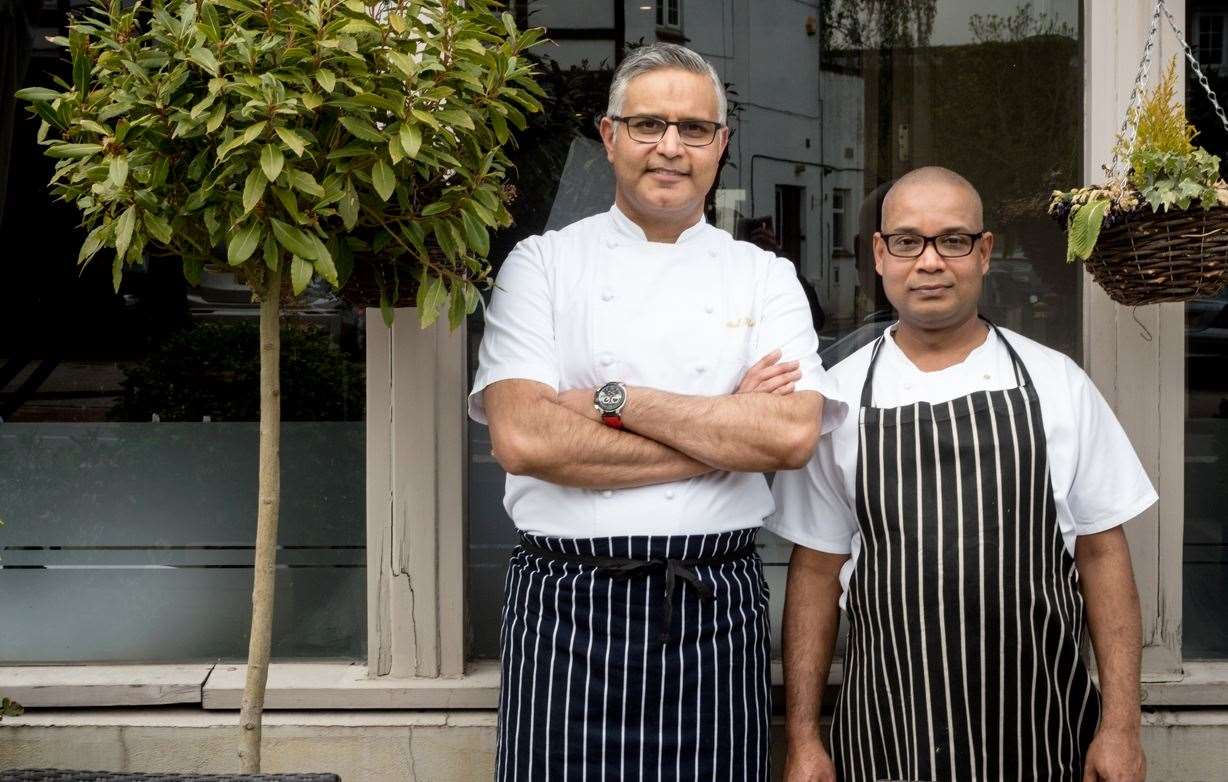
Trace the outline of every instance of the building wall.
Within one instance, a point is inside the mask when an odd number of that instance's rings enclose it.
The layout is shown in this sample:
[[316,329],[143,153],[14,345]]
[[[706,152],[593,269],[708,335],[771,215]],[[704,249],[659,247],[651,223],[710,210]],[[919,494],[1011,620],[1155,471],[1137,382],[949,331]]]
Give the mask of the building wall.
[[[265,715],[263,771],[327,771],[339,774],[344,782],[469,782],[493,778],[496,721],[492,712],[270,712]],[[39,711],[0,723],[0,768],[52,767],[118,771],[224,773],[237,771],[237,713],[216,711],[127,709],[99,711]],[[1146,713],[1143,738],[1149,764],[1148,779],[1154,782],[1217,782],[1225,779],[1228,766],[1228,711],[1157,711]],[[774,778],[780,777],[783,733],[778,723],[774,735]]]

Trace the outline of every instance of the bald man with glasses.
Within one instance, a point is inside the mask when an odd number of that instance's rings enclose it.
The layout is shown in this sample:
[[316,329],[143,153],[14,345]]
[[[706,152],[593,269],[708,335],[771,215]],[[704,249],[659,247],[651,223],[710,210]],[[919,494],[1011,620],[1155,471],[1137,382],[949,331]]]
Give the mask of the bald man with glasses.
[[[1145,765],[1140,739],[1139,677],[1141,638],[1140,606],[1122,526],[1158,499],[1121,425],[1083,371],[1069,358],[977,315],[983,280],[991,262],[994,235],[984,229],[981,199],[971,184],[950,170],[933,167],[910,172],[895,183],[884,200],[881,231],[874,235],[875,267],[900,320],[875,341],[832,368],[842,395],[860,408],[823,440],[806,469],[779,473],[773,488],[779,510],[766,526],[795,544],[789,571],[783,631],[788,745],[786,780],[1065,780],[1143,782]],[[841,608],[850,625],[841,686],[827,746],[819,735],[820,696],[828,678]],[[1079,651],[1084,630],[1089,631],[1101,679],[1097,689]]]

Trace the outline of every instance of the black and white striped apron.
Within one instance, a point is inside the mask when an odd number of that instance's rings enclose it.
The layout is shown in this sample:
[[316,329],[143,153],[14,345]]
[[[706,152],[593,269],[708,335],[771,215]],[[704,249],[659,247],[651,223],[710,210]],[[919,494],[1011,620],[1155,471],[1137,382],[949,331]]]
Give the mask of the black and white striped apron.
[[767,780],[769,747],[769,598],[760,560],[754,552],[755,528],[715,534],[570,539],[523,535],[509,565],[501,640],[502,663],[496,770],[497,780]]
[[940,404],[919,403],[891,409],[872,407],[873,377],[883,338],[876,344],[862,392],[856,498],[862,548],[846,594],[849,631],[844,680],[833,721],[831,747],[840,780],[1081,780],[1083,759],[1099,721],[1099,696],[1079,653],[1085,613],[1075,563],[1065,547],[1055,512],[1040,405],[1027,369],[999,331],[1014,364],[1018,388],[978,393]]

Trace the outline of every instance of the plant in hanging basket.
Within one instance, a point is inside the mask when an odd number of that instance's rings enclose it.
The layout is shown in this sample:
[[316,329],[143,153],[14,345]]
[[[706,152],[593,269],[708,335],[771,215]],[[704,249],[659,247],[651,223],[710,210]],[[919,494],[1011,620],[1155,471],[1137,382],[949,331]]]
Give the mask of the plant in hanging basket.
[[1127,116],[1127,126],[1135,132],[1119,137],[1106,184],[1053,193],[1048,212],[1067,229],[1067,261],[1083,260],[1093,276],[1113,300],[1128,306],[1215,296],[1228,282],[1228,187],[1219,175],[1219,158],[1192,144],[1196,131],[1186,120],[1183,105],[1176,100],[1177,58],[1173,59],[1159,84]]

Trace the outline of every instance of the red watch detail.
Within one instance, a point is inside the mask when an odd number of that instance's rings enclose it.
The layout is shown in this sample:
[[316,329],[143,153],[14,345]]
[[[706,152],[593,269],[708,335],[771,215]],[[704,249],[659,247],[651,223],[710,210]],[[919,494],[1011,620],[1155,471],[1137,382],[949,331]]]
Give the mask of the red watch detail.
[[604,424],[610,427],[621,430],[623,429],[623,423],[620,414],[602,414],[601,418]]

